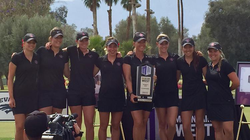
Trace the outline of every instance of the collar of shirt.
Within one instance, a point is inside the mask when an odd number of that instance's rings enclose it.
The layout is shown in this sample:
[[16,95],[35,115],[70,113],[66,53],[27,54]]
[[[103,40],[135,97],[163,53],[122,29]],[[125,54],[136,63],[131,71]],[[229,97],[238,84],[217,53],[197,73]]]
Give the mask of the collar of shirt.
[[213,66],[211,61],[208,65],[209,65],[210,69],[214,69],[218,68],[218,62],[217,64]]
[[[155,56],[155,58],[162,58],[158,52]],[[168,57],[167,58],[171,57],[171,55],[168,51],[167,54],[168,52]]]
[[[63,53],[62,49],[60,48],[57,54],[56,55],[56,56]],[[54,55],[54,51],[51,49],[47,50]]]

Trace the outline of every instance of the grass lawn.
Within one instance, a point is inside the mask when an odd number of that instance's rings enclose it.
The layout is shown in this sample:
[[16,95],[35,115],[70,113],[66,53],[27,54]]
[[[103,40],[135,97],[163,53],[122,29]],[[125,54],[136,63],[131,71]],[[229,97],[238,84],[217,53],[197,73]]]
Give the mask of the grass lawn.
[[8,86],[6,85],[4,85],[4,90],[0,90],[1,91],[8,91]]
[[[9,121],[1,122],[0,120],[0,140],[14,140],[15,130],[15,125],[13,121]],[[245,113],[245,115],[248,121],[250,121],[250,107],[245,107],[244,111]],[[98,128],[100,127],[95,127],[95,140],[98,140]],[[99,115],[97,110],[96,121],[97,125],[99,122]],[[107,136],[110,137],[110,133],[109,128],[108,126],[108,132]],[[86,132],[84,126],[82,126],[82,130],[85,132]]]
[[[0,120],[0,140],[14,140],[15,130],[15,125],[13,121],[7,121],[3,122],[3,121],[1,122]],[[246,117],[247,121],[249,121],[250,123],[250,107],[245,107],[244,109],[244,113]],[[95,127],[95,140],[98,140],[98,131],[99,127]],[[96,113],[95,122],[97,124],[99,124],[99,115],[98,111],[96,111],[97,115]],[[108,129],[107,136],[110,137],[110,127],[108,127]],[[82,124],[82,129],[84,132],[84,136],[86,131],[84,126]],[[181,93],[181,89],[180,88],[179,93]],[[233,93],[233,97],[235,95],[234,91]],[[7,87],[4,88],[7,89]],[[82,138],[83,139],[86,137]]]

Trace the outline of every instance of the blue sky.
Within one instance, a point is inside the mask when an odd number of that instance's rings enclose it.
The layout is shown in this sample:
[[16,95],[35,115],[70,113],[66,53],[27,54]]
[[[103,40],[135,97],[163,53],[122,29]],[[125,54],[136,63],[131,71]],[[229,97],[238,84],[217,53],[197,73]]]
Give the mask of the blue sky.
[[[204,21],[205,14],[208,10],[208,0],[183,0],[184,10],[184,26],[189,29],[189,36],[196,35],[200,33],[201,26]],[[56,0],[56,3],[52,5],[52,9],[65,5],[68,9],[67,23],[71,25],[71,24],[75,24],[77,26],[77,30],[87,27],[92,28],[92,24],[93,22],[92,17],[92,13],[89,9],[85,7],[82,0]],[[151,0],[150,7],[155,13],[153,14],[157,19],[158,23],[161,17],[168,17],[176,28],[178,27],[177,0]],[[101,7],[97,10],[98,30],[100,35],[104,37],[104,36],[108,36],[109,32],[108,25],[108,15],[107,11],[109,8],[105,3],[105,2],[101,0]],[[119,1],[117,5],[114,5],[112,11],[113,20],[112,22],[113,30],[120,20],[127,18],[128,14],[126,10],[122,8]],[[146,0],[141,0],[141,7],[137,8],[137,12],[141,14],[146,14],[145,10],[146,8]]]

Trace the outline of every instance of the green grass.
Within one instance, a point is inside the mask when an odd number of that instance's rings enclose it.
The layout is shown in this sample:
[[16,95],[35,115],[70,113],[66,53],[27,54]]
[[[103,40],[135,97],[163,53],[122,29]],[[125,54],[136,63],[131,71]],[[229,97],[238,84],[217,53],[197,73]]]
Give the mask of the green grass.
[[[10,121],[2,122],[0,120],[0,140],[14,140],[15,130],[15,126],[14,121]],[[250,107],[245,107],[244,109],[244,113],[247,120],[248,121],[250,122]],[[95,137],[95,140],[98,140],[98,131],[99,127],[95,127],[94,129],[95,135],[94,133]],[[100,112],[96,111],[95,123],[98,124],[99,124],[99,113]],[[107,136],[110,137],[110,127],[108,127],[107,132]],[[86,130],[84,126],[84,125],[82,125],[82,129],[83,131],[86,132]],[[5,90],[0,90],[1,91],[7,91],[7,89],[8,89],[6,85],[5,86]],[[235,91],[232,92],[233,96],[235,96]],[[181,96],[181,89],[179,89],[179,93]],[[81,139],[83,139],[86,137],[84,136],[83,138]],[[85,134],[84,132],[84,135],[86,135]],[[84,124],[84,122],[82,123]]]
[[[0,140],[14,140],[15,130],[15,125],[13,121],[7,121],[5,122],[0,122]],[[244,109],[244,113],[246,117],[247,121],[250,121],[250,107],[245,107]],[[95,127],[94,129],[95,133],[95,140],[98,140],[98,131],[99,127]],[[99,124],[99,114],[97,110],[96,119],[96,124]],[[108,127],[108,129],[107,136],[110,137],[110,127]],[[86,132],[85,128],[82,124],[82,129],[85,133]],[[81,138],[83,139],[86,137]]]
[[4,90],[0,90],[1,91],[8,91],[8,86],[6,85],[4,85]]
[[9,121],[5,122],[0,122],[0,140],[9,140],[14,139],[15,131],[15,125],[13,121]]
[[[15,132],[15,126],[14,121],[9,121],[3,122],[3,121],[1,122],[0,120],[0,140],[14,140]],[[95,127],[94,130],[95,140],[98,140],[98,131],[99,127]],[[96,111],[95,123],[97,124],[101,123],[99,121],[99,113],[100,112]],[[107,132],[107,137],[108,137],[112,136],[110,134],[110,127],[108,127]],[[85,134],[86,130],[84,126],[84,125],[82,125],[82,129],[84,133],[85,136]],[[0,90],[1,91],[7,91],[8,89],[8,88],[5,84],[4,87],[5,90]],[[82,120],[84,121],[84,119]],[[84,122],[82,123],[84,124]]]

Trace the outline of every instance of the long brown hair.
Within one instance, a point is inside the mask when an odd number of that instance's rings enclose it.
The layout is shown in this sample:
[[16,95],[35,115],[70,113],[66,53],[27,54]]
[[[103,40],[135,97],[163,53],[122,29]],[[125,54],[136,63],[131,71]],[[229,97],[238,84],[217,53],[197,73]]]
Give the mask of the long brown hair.
[[199,58],[200,60],[199,56],[195,50],[195,46],[194,48],[193,57],[193,65],[195,70],[197,70],[197,68],[199,64]]

